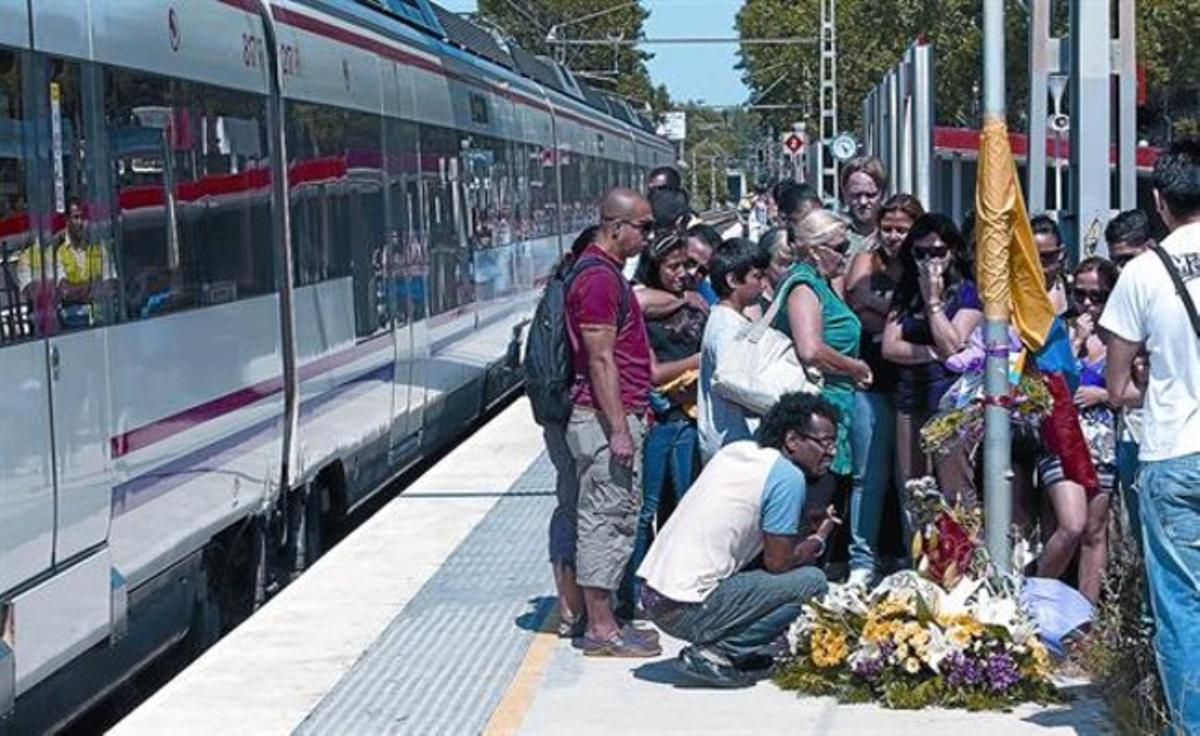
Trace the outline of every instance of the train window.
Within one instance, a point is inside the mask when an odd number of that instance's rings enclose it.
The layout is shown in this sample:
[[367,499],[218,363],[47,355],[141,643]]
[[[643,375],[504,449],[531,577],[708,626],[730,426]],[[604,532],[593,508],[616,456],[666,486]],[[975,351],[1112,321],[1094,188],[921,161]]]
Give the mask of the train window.
[[422,124],[419,128],[420,148],[420,178],[423,195],[430,266],[428,275],[429,303],[432,314],[438,314],[472,302],[474,298],[474,285],[470,252],[466,237],[460,186],[461,146],[459,133],[451,129]]
[[110,69],[107,73],[107,117],[118,205],[119,261],[125,273],[125,312],[128,319],[142,319],[189,308],[214,305],[273,291],[275,283],[270,214],[270,183],[263,98],[255,95],[132,71]]
[[41,275],[40,250],[36,245],[28,209],[27,172],[26,161],[31,143],[25,139],[24,113],[22,83],[27,72],[23,56],[11,51],[0,50],[0,345],[34,337],[33,306],[36,294],[35,282]]
[[334,107],[298,102],[288,102],[289,178],[296,280],[299,287],[336,279],[348,279],[344,285],[353,304],[357,335],[366,336],[390,327],[392,319],[392,306],[385,282],[388,258],[381,176],[383,163],[381,126],[379,117]]

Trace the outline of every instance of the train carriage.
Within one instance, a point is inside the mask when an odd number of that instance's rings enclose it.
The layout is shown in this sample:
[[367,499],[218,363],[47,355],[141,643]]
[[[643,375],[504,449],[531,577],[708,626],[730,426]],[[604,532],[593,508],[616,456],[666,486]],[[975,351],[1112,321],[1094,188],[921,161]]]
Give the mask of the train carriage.
[[262,601],[276,583],[313,560],[337,524],[399,472],[439,447],[518,384],[506,362],[543,281],[569,240],[595,218],[594,204],[608,186],[639,184],[647,169],[672,160],[672,150],[627,109],[616,112],[554,63],[499,44],[481,29],[420,0],[191,0],[187,2],[33,0],[0,4],[0,386],[0,728],[59,727],[143,666],[176,646],[200,648]]

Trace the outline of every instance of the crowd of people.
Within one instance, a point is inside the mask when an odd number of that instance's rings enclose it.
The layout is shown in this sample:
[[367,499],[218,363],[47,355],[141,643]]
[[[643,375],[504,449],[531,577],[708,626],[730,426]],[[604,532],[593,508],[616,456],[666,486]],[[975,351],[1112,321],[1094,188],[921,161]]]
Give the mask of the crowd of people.
[[[759,237],[726,239],[692,217],[677,171],[652,171],[644,193],[615,188],[601,202],[599,223],[581,234],[557,273],[570,363],[569,420],[542,423],[558,476],[558,505],[551,524],[551,556],[558,588],[560,631],[588,655],[645,657],[661,653],[656,628],[687,642],[677,666],[697,681],[724,687],[748,684],[781,651],[783,635],[806,599],[823,594],[830,579],[868,587],[907,563],[908,526],[902,497],[905,481],[931,475],[950,500],[965,506],[982,506],[981,453],[965,442],[932,455],[921,444],[920,431],[957,381],[984,362],[983,305],[975,280],[972,216],[958,223],[904,192],[888,196],[888,175],[879,159],[863,156],[842,166],[840,207],[827,207],[807,185],[786,181],[763,193],[746,229]],[[1031,221],[1048,297],[1066,327],[1077,376],[1073,406],[1100,482],[1086,489],[1039,439],[1014,433],[1014,520],[1039,552],[1027,573],[1066,581],[1094,604],[1102,595],[1109,515],[1117,508],[1132,517],[1144,544],[1159,661],[1168,703],[1181,722],[1200,725],[1200,703],[1186,690],[1200,669],[1186,654],[1200,625],[1200,323],[1188,301],[1200,301],[1200,141],[1184,140],[1160,156],[1154,176],[1156,212],[1170,234],[1159,246],[1146,211],[1115,215],[1105,231],[1108,257],[1088,255],[1071,267],[1057,222],[1041,214]],[[750,324],[764,319],[790,339],[800,364],[820,374],[819,391],[786,393],[764,414],[732,401],[713,381]],[[626,263],[636,258],[636,269],[627,280]]]

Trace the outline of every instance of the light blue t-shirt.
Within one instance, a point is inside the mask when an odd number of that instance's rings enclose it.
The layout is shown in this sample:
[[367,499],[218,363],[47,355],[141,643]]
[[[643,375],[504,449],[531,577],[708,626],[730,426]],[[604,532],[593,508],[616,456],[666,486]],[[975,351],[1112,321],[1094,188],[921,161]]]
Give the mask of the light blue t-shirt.
[[697,426],[702,460],[706,462],[714,456],[720,448],[733,442],[751,439],[759,421],[737,404],[727,400],[713,391],[713,378],[722,354],[731,347],[738,331],[749,325],[750,321],[730,307],[719,304],[712,308],[705,326],[702,341],[699,373]]
[[784,457],[780,457],[774,464],[769,473],[764,484],[763,491],[761,519],[762,531],[767,534],[782,535],[794,535],[799,533],[801,512],[805,501],[807,489],[805,476],[795,465]]

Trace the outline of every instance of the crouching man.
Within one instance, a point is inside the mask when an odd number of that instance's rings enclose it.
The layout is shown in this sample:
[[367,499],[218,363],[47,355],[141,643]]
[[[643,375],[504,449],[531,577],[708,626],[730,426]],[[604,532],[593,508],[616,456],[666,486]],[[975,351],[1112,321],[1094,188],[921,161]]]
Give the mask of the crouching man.
[[[825,574],[813,565],[839,521],[830,515],[813,535],[801,537],[801,517],[808,482],[826,473],[836,453],[837,409],[820,398],[794,393],[785,395],[763,420],[756,440],[737,441],[722,448],[705,467],[654,542],[638,573],[646,581],[641,601],[649,617],[662,631],[691,643],[681,651],[677,665],[687,676],[716,687],[741,687],[754,682],[748,671],[762,668],[791,623],[798,617],[804,602],[827,591]],[[762,567],[750,566],[762,552]]]

